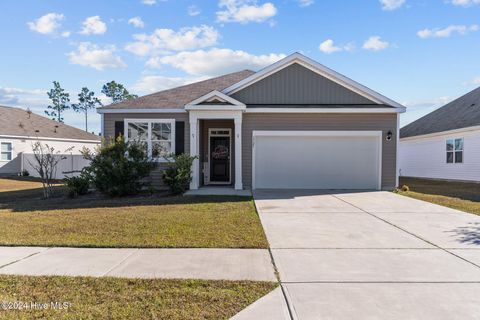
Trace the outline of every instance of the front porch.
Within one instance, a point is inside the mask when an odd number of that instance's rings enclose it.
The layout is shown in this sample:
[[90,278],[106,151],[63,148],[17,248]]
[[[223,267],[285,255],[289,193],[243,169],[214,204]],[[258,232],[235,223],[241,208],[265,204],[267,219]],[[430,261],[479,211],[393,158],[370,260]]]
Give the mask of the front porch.
[[203,186],[195,190],[189,190],[183,195],[190,196],[204,195],[207,196],[211,195],[222,196],[252,196],[251,190],[237,190],[230,186]]
[[242,173],[242,117],[246,106],[220,92],[216,91],[198,99],[185,107],[189,114],[190,136],[190,155],[196,156],[192,166],[192,180],[190,184],[190,194],[201,187],[210,186],[204,192],[208,194],[226,194],[224,193],[214,193],[220,190],[211,186],[224,186],[223,190],[243,190]]

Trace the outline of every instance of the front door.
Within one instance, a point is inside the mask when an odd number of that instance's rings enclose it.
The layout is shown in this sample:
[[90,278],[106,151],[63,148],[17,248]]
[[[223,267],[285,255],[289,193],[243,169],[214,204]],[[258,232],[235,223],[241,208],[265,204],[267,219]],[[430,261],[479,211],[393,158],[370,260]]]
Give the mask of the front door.
[[230,183],[230,136],[211,136],[210,139],[210,182],[217,183],[223,183],[227,184]]

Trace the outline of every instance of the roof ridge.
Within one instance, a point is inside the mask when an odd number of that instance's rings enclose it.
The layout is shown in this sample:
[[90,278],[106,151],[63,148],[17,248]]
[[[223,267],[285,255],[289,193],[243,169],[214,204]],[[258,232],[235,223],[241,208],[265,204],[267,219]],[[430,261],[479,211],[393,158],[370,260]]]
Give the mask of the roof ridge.
[[[254,73],[256,72],[248,69],[244,69],[244,70],[237,71],[210,78],[182,85],[167,89],[162,90],[148,94],[139,97],[134,99],[131,99],[132,101],[137,99],[146,98],[156,94],[163,93],[183,88],[194,85],[196,85],[207,82],[216,80],[225,77],[230,76],[244,72],[249,72]],[[100,109],[104,107],[107,107],[116,105],[117,103],[113,103],[99,108]],[[125,101],[123,101],[119,102],[120,103]]]

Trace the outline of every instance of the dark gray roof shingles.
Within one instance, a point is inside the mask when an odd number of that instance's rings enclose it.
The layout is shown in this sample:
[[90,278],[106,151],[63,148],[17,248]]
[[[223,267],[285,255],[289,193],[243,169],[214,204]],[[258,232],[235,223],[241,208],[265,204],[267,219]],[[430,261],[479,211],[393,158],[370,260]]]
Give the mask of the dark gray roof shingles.
[[256,73],[247,69],[242,71],[228,74],[214,78],[186,85],[167,90],[162,91],[130,100],[110,105],[100,108],[101,109],[183,109],[186,104],[212,91],[216,90],[220,91]]
[[47,118],[27,111],[23,109],[19,108],[0,106],[0,135],[35,137],[42,137],[64,139],[87,140],[102,140],[99,136],[86,132],[85,131]]
[[415,121],[402,128],[400,132],[400,137],[403,138],[440,132],[480,125],[480,87],[453,101],[438,109]]

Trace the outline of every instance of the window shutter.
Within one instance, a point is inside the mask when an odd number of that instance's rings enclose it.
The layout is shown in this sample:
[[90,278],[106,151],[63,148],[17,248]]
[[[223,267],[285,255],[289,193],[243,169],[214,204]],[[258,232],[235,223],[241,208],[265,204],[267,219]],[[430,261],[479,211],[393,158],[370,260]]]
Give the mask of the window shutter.
[[177,155],[181,154],[185,152],[185,122],[183,121],[176,121],[175,124],[175,154]]
[[123,137],[124,135],[124,122],[122,121],[115,121],[115,138],[116,138],[121,134]]

